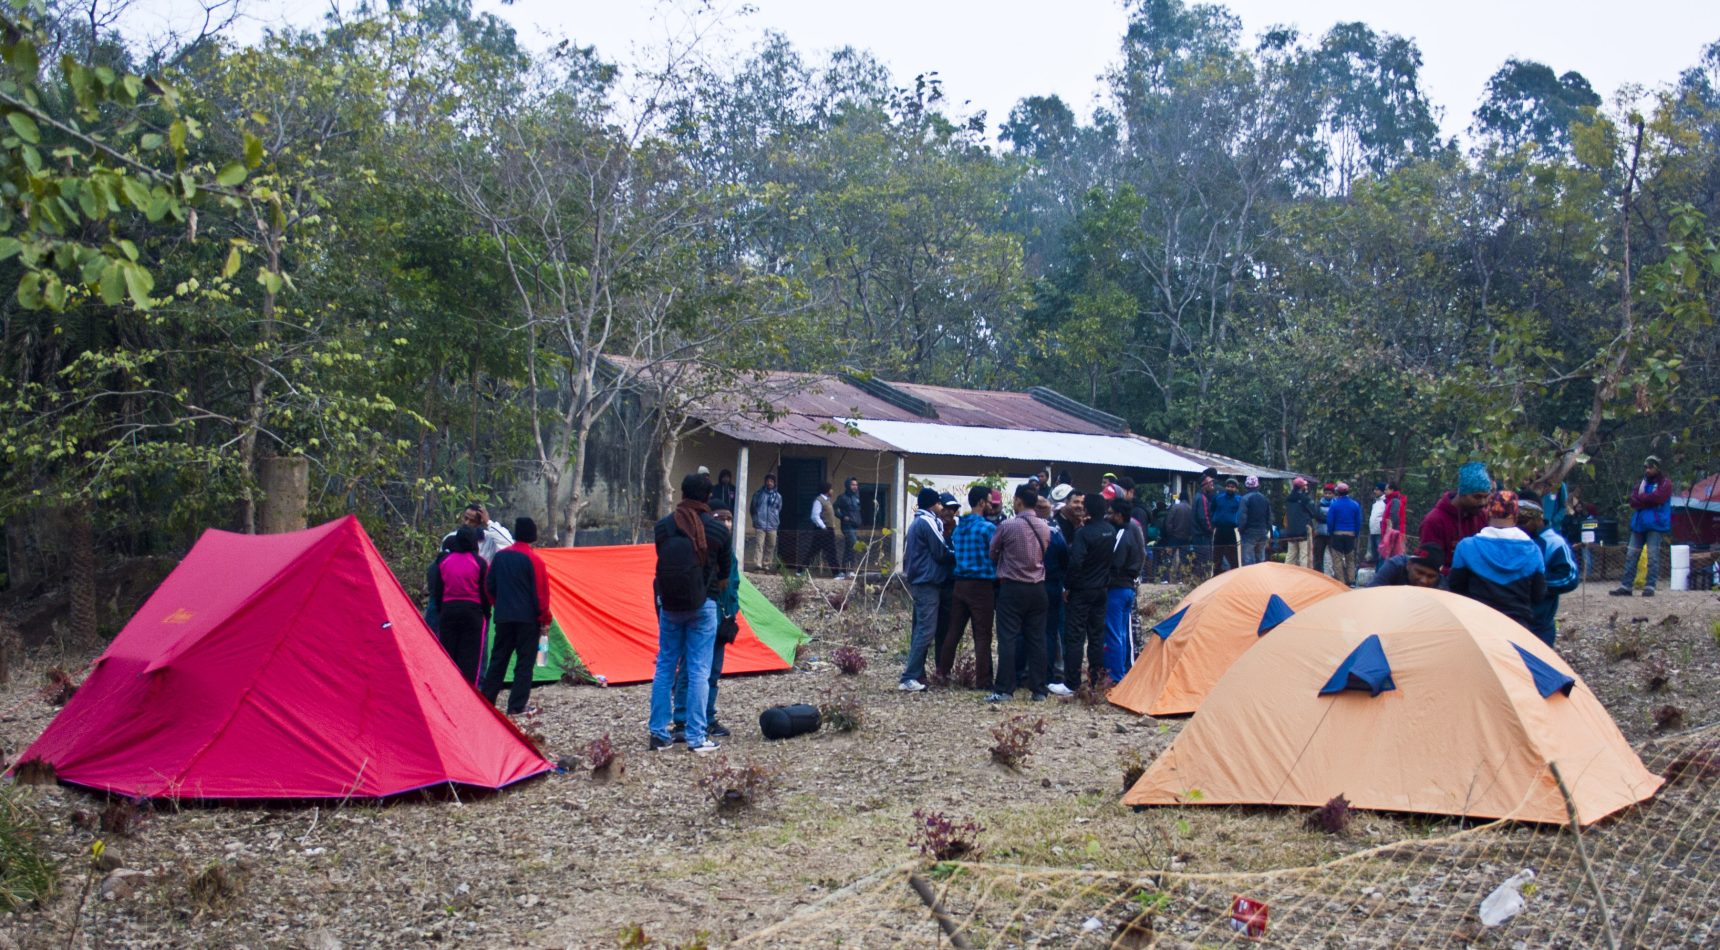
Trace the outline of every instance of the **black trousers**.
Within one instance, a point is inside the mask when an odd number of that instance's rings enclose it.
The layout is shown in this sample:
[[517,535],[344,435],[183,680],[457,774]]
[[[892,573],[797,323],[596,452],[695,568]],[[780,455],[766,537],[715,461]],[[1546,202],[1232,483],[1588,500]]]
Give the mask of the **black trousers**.
[[841,573],[842,567],[836,549],[835,535],[831,531],[823,529],[814,529],[809,532],[809,546],[805,566],[809,572],[813,570],[821,553],[833,573]]
[[526,710],[532,686],[540,627],[536,622],[497,622],[495,626],[495,636],[488,666],[483,679],[482,694],[492,705],[498,696],[506,676],[510,658],[514,659],[515,673],[512,679],[506,712],[510,715],[518,715]]
[[[1103,675],[1106,669],[1104,659],[1105,618],[1107,595],[1106,588],[1088,590],[1070,590],[1065,608],[1063,643],[1064,684],[1073,690]],[[1083,680],[1083,657],[1087,665],[1087,679]]]
[[953,579],[940,587],[937,626],[935,632],[934,648],[931,653],[935,665],[936,658],[942,655],[943,645],[947,635],[952,607],[954,584]]
[[445,601],[442,606],[438,631],[440,643],[459,670],[464,681],[476,686],[482,659],[482,640],[485,615],[479,603],[465,601]]
[[1017,689],[1016,660],[1019,651],[1026,650],[1026,685],[1035,696],[1047,693],[1047,666],[1045,636],[1047,601],[1043,583],[1026,583],[1004,580],[1000,583],[997,601],[998,659],[994,693],[1011,694]]

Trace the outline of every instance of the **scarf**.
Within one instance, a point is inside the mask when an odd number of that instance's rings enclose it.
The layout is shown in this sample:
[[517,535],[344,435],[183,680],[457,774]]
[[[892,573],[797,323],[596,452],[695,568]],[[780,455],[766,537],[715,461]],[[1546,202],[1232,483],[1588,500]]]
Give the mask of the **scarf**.
[[705,528],[702,522],[701,515],[711,510],[707,503],[683,498],[672,512],[675,526],[691,539],[699,562],[703,566],[708,566],[709,556]]

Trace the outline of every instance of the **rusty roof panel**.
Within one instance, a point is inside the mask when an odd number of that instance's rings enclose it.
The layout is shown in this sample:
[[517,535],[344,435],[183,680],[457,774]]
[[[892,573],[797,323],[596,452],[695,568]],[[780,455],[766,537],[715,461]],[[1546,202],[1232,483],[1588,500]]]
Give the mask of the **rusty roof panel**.
[[[938,413],[937,422],[945,424],[1041,431],[1057,431],[1080,434],[1113,435],[1117,433],[1075,416],[1060,411],[1035,399],[1030,393],[1020,392],[971,390],[922,384],[891,382],[892,386],[934,405]],[[906,421],[923,421],[905,414],[870,417]]]

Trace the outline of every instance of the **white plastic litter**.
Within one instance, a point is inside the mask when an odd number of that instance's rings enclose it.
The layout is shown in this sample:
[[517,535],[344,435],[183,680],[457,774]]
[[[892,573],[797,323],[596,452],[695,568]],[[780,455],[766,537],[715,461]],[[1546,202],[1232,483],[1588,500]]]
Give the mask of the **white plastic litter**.
[[1081,928],[1082,932],[1087,933],[1095,932],[1103,928],[1103,922],[1097,918],[1089,917],[1083,923]]
[[1508,879],[1489,894],[1481,903],[1480,918],[1484,926],[1491,927],[1499,926],[1522,911],[1527,904],[1521,892],[1521,888],[1535,877],[1534,869],[1524,869]]

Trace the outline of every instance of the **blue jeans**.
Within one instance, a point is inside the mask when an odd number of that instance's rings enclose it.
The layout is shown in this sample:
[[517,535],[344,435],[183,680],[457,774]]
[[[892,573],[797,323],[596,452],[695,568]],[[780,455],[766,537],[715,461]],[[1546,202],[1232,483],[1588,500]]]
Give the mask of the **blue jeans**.
[[1664,533],[1656,531],[1632,531],[1625,558],[1625,564],[1619,587],[1625,591],[1634,588],[1634,580],[1642,550],[1646,544],[1648,550],[1648,559],[1644,590],[1655,590],[1658,578]]
[[910,589],[912,601],[912,634],[909,656],[900,681],[904,683],[910,680],[923,681],[925,677],[925,662],[929,651],[936,637],[941,593],[941,586],[933,584],[911,584]]
[[1133,635],[1132,624],[1137,591],[1133,587],[1108,589],[1105,607],[1106,634],[1104,655],[1107,671],[1114,683],[1120,683],[1132,665],[1133,655]]
[[[707,682],[709,690],[706,711],[706,726],[717,721],[717,697],[726,649],[726,645],[713,639],[713,648],[709,674]],[[687,665],[683,663],[678,668],[675,679],[673,699],[673,722],[685,724],[686,720],[688,681]]]
[[858,556],[856,549],[858,542],[858,527],[843,525],[842,530],[844,541],[844,548],[841,558],[841,563],[845,570],[855,563]]
[[704,743],[709,699],[708,680],[718,620],[718,609],[714,600],[708,599],[700,609],[687,612],[659,611],[659,647],[651,692],[648,728],[652,737],[669,741],[674,684],[678,668],[684,663],[687,668],[689,705],[685,736],[690,748]]
[[1262,562],[1268,559],[1269,536],[1263,534],[1256,536],[1250,533],[1245,533],[1242,538],[1242,561],[1244,566]]
[[1063,683],[1062,663],[1062,644],[1064,628],[1064,588],[1062,583],[1047,581],[1045,585],[1047,598],[1046,631],[1046,648],[1048,681],[1052,683]]

